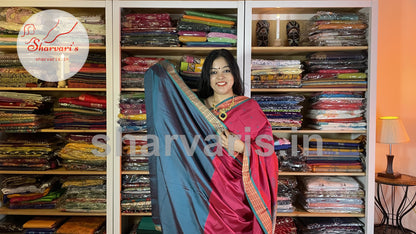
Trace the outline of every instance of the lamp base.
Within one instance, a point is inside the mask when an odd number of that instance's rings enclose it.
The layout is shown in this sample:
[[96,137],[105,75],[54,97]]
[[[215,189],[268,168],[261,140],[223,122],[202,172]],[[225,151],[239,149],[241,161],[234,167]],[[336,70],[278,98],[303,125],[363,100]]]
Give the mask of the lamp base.
[[378,174],[377,172],[377,176],[386,178],[395,179],[400,178],[401,176],[401,174],[396,172],[392,173],[383,172],[379,172]]

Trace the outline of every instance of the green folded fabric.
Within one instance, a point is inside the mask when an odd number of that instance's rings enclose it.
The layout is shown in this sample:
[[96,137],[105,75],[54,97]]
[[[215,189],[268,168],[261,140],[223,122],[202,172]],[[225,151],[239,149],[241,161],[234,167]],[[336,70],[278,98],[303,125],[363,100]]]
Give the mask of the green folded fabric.
[[196,16],[209,18],[223,20],[227,20],[236,22],[237,19],[235,17],[231,17],[227,16],[214,14],[208,13],[199,12],[193,11],[185,11],[185,14],[193,16]]

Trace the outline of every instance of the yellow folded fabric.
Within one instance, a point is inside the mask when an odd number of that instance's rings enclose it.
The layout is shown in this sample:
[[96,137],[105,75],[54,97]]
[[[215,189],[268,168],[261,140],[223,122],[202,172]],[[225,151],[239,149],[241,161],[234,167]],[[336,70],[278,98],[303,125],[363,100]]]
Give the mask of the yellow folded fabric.
[[207,39],[207,37],[203,37],[189,36],[179,36],[179,41],[182,42],[205,42]]
[[30,220],[23,224],[23,228],[25,229],[34,228],[53,228],[65,220],[65,217],[34,217],[34,218]]

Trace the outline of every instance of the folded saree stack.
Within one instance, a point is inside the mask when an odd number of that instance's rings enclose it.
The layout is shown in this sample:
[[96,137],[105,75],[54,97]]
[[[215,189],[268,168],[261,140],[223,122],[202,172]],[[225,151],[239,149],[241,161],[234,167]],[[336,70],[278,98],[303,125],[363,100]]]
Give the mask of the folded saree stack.
[[136,134],[130,133],[123,136],[122,145],[122,169],[128,171],[148,171],[149,167],[148,166],[148,157],[147,136],[144,134]]
[[59,204],[58,208],[62,211],[73,212],[106,212],[106,180],[105,176],[70,176],[62,179],[62,189],[65,189],[65,192],[59,200]]
[[37,13],[41,11],[40,9],[27,7],[11,7],[7,8],[3,8],[0,12],[0,45],[17,45],[17,39],[19,32],[25,21],[29,19],[32,15]]
[[72,13],[77,16],[76,17],[83,25],[87,32],[89,41],[89,46],[104,46],[105,44],[105,33],[106,35],[104,16],[101,14],[91,15],[83,13],[79,13],[75,11],[75,12]]
[[58,199],[62,194],[63,191],[59,188],[59,182],[57,177],[36,176],[24,176],[8,176],[2,181],[1,186],[1,190],[3,197],[3,203],[7,204],[8,208],[13,209],[52,209],[56,208]]
[[294,218],[290,217],[277,217],[276,220],[276,222],[274,234],[298,234],[296,224]]
[[4,138],[0,140],[0,170],[44,170],[57,168],[59,164],[59,161],[54,152],[59,149],[60,140],[57,137],[44,135],[39,135],[35,134],[30,137],[30,139],[22,135],[9,134],[3,136]]
[[58,152],[58,156],[62,159],[61,165],[68,170],[87,170],[102,171],[106,170],[106,164],[105,143],[98,141],[93,144],[94,135],[90,134],[70,134],[68,137],[68,141],[62,149]]
[[236,18],[234,17],[224,15],[187,10],[178,23],[177,30],[178,30],[179,40],[183,46],[202,47],[227,47],[236,46],[237,41],[236,30]]
[[0,220],[0,233],[24,233],[23,225],[27,220],[28,222],[29,217],[23,216],[18,216],[6,215],[8,216],[3,216]]
[[296,197],[299,192],[297,188],[298,183],[295,177],[283,176],[285,177],[280,177],[278,180],[278,199],[277,212],[280,213],[289,213],[294,211],[295,209],[293,205],[295,203]]
[[310,212],[323,213],[362,213],[364,210],[364,192],[362,187],[356,179],[352,177],[342,176],[335,177],[329,176],[314,176],[312,177],[305,177],[301,178],[300,188],[302,192],[299,201],[303,205],[304,209]]
[[105,54],[101,53],[93,53],[89,52],[87,59],[82,68],[72,77],[66,80],[68,88],[106,88],[106,63]]
[[24,232],[25,233],[29,234],[30,233],[54,234],[56,231],[62,224],[66,219],[65,217],[52,217],[47,216],[43,217],[34,217],[29,220],[23,224]]
[[305,157],[304,157],[302,148],[299,146],[294,146],[294,148],[292,148],[292,144],[291,143],[288,139],[284,138],[276,138],[275,141],[274,146],[275,152],[278,157],[279,167],[279,171],[306,171],[307,167],[306,166]]
[[119,118],[118,122],[120,126],[123,133],[129,133],[146,130],[147,126],[146,120],[145,97],[144,93],[139,92],[135,93],[124,93],[120,95],[120,102],[119,106],[120,108],[120,112],[118,116]]
[[17,53],[0,53],[0,87],[38,87],[38,79],[25,70],[21,64]]
[[123,175],[122,181],[121,202],[121,211],[126,213],[147,212],[151,212],[151,202],[150,183],[150,179],[149,175]]
[[[306,163],[309,171],[316,172],[363,172],[365,165],[363,140],[364,136],[358,138],[353,140],[347,139],[324,138],[319,142],[315,139],[311,139],[308,146],[304,146],[304,154],[306,157]],[[321,141],[323,145],[319,145]]]
[[301,233],[307,234],[326,233],[333,233],[356,234],[362,234],[364,233],[363,229],[364,225],[358,218],[352,217],[324,217],[326,218],[320,217],[309,217],[307,218],[301,217],[297,219],[298,229]]
[[42,128],[49,127],[53,117],[50,115],[50,111],[52,104],[52,98],[49,96],[43,96],[39,94],[10,92],[0,92],[0,131],[9,132],[35,132]]
[[362,93],[358,92],[321,92],[311,98],[312,103],[307,115],[307,116],[311,121],[310,127],[321,130],[365,130],[367,126],[364,117],[365,113],[364,109],[365,100]]
[[338,52],[318,52],[308,55],[306,61],[304,61],[306,71],[308,72],[302,77],[302,86],[310,88],[367,88],[367,75],[366,71],[367,67],[367,54],[361,51],[340,51]]
[[140,46],[163,47],[174,47],[179,46],[178,36],[171,20],[170,14],[166,13],[152,14],[131,13],[123,16],[121,24],[121,46]]
[[309,36],[309,44],[319,46],[363,46],[367,45],[366,32],[368,26],[362,15],[351,12],[333,12],[319,11],[310,19]]
[[106,217],[100,217],[86,216],[84,217],[72,217],[63,224],[60,227],[56,232],[56,234],[67,234],[69,233],[88,234],[105,233],[105,225]]
[[147,70],[152,66],[162,60],[164,58],[150,57],[133,56],[123,57],[122,62],[123,64],[121,70],[121,88],[144,88],[144,75]]
[[59,98],[58,103],[58,107],[54,108],[55,121],[54,122],[54,127],[58,129],[70,128],[71,129],[106,129],[106,97],[97,95],[86,94],[82,94],[77,97],[65,97]]
[[291,87],[295,88],[301,86],[301,80],[302,76],[301,73],[303,72],[302,67],[300,60],[275,60],[257,59],[253,59],[251,65],[251,82],[252,88],[274,88]]
[[268,119],[273,129],[298,129],[302,126],[303,116],[301,112],[303,106],[299,104],[305,100],[304,96],[300,95],[296,95],[286,94],[288,95],[264,96],[254,96],[253,99],[257,101],[263,111]]

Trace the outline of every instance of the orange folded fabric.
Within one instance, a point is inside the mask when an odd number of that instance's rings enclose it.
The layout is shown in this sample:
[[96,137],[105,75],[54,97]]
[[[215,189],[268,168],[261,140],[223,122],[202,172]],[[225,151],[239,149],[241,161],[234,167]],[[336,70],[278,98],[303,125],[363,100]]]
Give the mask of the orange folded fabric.
[[183,18],[187,19],[191,19],[204,21],[208,22],[224,24],[231,25],[235,25],[235,22],[232,21],[222,20],[215,19],[202,17],[189,15],[184,15]]

